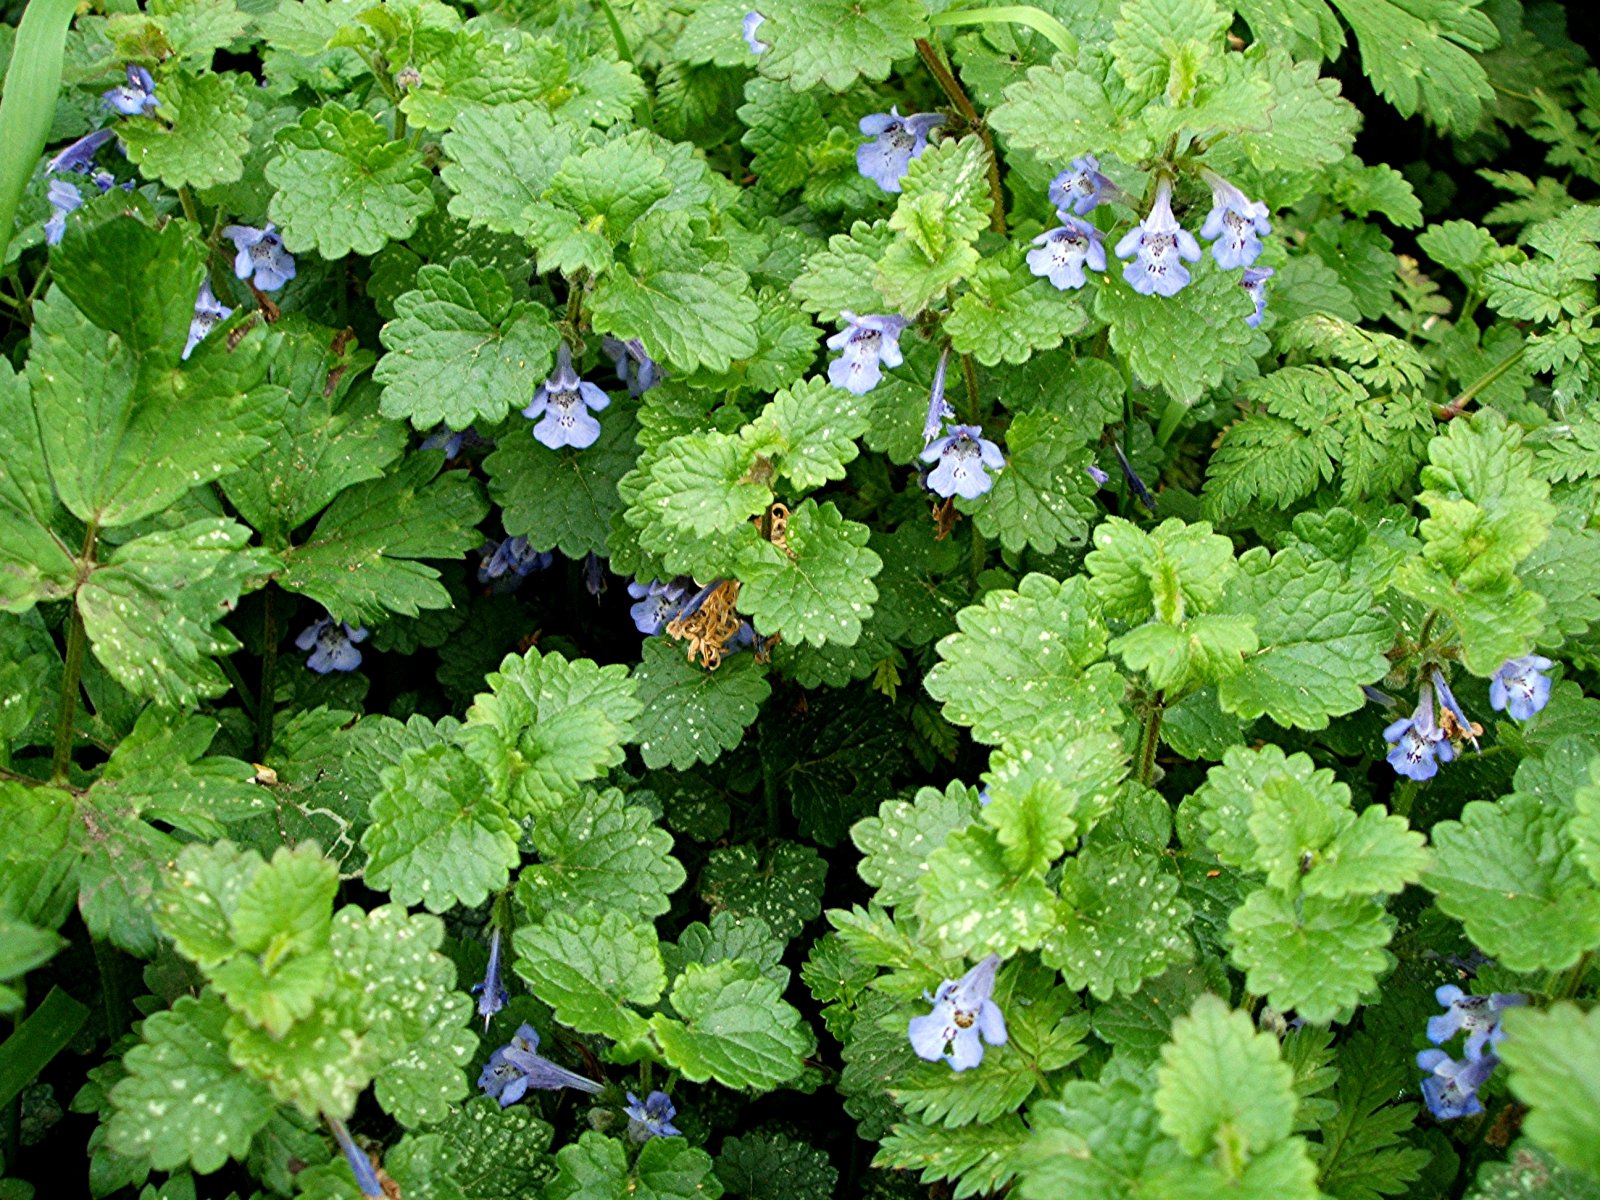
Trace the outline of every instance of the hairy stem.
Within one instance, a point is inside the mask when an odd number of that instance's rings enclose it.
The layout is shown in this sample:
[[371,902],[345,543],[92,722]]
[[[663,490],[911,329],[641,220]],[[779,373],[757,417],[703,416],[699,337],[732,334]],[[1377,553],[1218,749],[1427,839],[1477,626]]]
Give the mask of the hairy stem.
[[962,354],[961,359],[967,399],[966,416],[968,424],[977,425],[981,423],[981,417],[979,391],[975,365],[970,355]]
[[[60,700],[54,734],[51,780],[55,784],[65,784],[69,778],[74,737],[73,733],[86,639],[86,633],[75,592],[68,624]],[[98,535],[98,523],[91,522],[86,532],[78,564],[80,579],[85,579],[92,566]]]
[[1154,772],[1156,753],[1165,705],[1162,692],[1157,692],[1146,713],[1141,736],[1138,780],[1144,785],[1149,786]]
[[193,197],[187,185],[180,185],[177,191],[186,219],[196,225],[200,224],[197,208]]
[[915,43],[922,60],[958,112],[977,133],[985,148],[992,205],[991,228],[1002,235],[1006,232],[1005,205],[997,151],[992,134],[966,94],[959,81],[927,39],[917,39]]

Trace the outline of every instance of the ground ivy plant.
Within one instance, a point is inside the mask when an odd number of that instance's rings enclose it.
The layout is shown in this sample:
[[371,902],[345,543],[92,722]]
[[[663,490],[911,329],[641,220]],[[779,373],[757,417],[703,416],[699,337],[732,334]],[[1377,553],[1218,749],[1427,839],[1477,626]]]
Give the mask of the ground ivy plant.
[[1600,88],[1584,8],[1537,0],[1042,0],[1037,7],[902,0],[30,0],[0,36],[0,1017],[0,1200],[53,1195],[427,1200],[922,1197],[1111,1200],[1600,1198]]

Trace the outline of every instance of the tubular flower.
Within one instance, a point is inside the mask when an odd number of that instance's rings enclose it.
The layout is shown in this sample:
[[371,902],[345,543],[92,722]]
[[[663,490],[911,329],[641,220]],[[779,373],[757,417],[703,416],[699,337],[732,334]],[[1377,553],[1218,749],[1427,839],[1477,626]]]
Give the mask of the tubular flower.
[[1203,174],[1213,193],[1213,206],[1200,231],[1201,236],[1212,241],[1212,253],[1218,265],[1226,269],[1252,266],[1262,251],[1261,237],[1271,232],[1267,206],[1259,201],[1251,201],[1236,187],[1212,171]]
[[843,351],[840,357],[829,363],[828,380],[835,386],[859,395],[867,393],[882,379],[882,366],[897,367],[904,360],[897,340],[909,321],[896,315],[874,315],[860,316],[848,311],[841,311],[840,316],[847,326],[827,339],[828,349]]
[[629,1119],[628,1133],[631,1140],[641,1143],[660,1136],[681,1136],[680,1131],[670,1123],[677,1110],[665,1092],[652,1091],[642,1103],[633,1092],[628,1092],[625,1111]]
[[354,628],[343,622],[336,623],[331,616],[325,616],[301,632],[296,639],[297,649],[311,651],[306,663],[308,668],[320,674],[326,674],[332,671],[351,671],[361,664],[362,656],[355,644],[367,639],[368,631],[360,626]]
[[155,84],[149,72],[143,67],[130,64],[125,67],[125,84],[114,87],[102,94],[102,103],[104,107],[125,116],[147,114],[161,102],[155,95]]
[[1514,720],[1525,721],[1543,709],[1549,701],[1552,682],[1542,673],[1554,665],[1552,660],[1539,655],[1528,655],[1505,661],[1496,671],[1490,682],[1490,704],[1497,711],[1506,711]]
[[1171,210],[1171,181],[1162,178],[1150,212],[1139,225],[1125,235],[1114,249],[1118,258],[1134,259],[1123,268],[1124,279],[1141,295],[1173,296],[1191,281],[1191,275],[1181,260],[1197,263],[1202,254],[1194,237],[1179,225]]
[[529,1089],[555,1090],[570,1088],[594,1095],[602,1090],[601,1084],[561,1067],[538,1054],[539,1036],[531,1025],[522,1024],[509,1042],[493,1052],[480,1075],[478,1085],[484,1093],[496,1099],[503,1109],[521,1099]]
[[242,280],[253,277],[253,286],[260,291],[271,292],[281,288],[297,274],[295,260],[285,247],[273,224],[269,222],[264,228],[238,225],[225,226],[222,233],[233,242],[237,250],[234,266],[236,277]]
[[1446,984],[1435,990],[1436,1000],[1447,1009],[1444,1013],[1430,1018],[1427,1024],[1427,1038],[1436,1045],[1441,1045],[1463,1030],[1468,1034],[1463,1053],[1468,1060],[1481,1059],[1486,1048],[1492,1049],[1505,1037],[1499,1017],[1504,1009],[1524,1005],[1527,998],[1520,994],[1493,993],[1485,996],[1468,995],[1458,985]]
[[893,106],[889,113],[870,114],[860,119],[859,130],[873,139],[857,148],[857,163],[860,174],[874,181],[887,192],[897,193],[902,190],[901,181],[911,161],[927,149],[929,132],[943,123],[944,118],[938,114],[928,113],[901,116]]
[[1058,174],[1049,185],[1048,198],[1064,219],[1068,211],[1080,217],[1085,215],[1102,203],[1120,195],[1120,189],[1107,177],[1100,172],[1098,159],[1091,154],[1072,159],[1069,169]]
[[946,374],[951,349],[948,343],[941,352],[930,389],[930,399],[923,429],[923,437],[925,446],[938,439],[945,421],[955,415],[946,398]]
[[989,490],[993,482],[987,474],[985,468],[998,470],[1005,465],[1005,459],[997,444],[981,437],[981,427],[974,425],[952,425],[947,436],[927,446],[920,455],[923,462],[939,464],[928,474],[927,484],[932,491],[945,498],[956,496],[973,499]]
[[745,14],[742,24],[742,31],[743,37],[752,55],[759,56],[770,49],[770,44],[757,37],[757,31],[766,19],[764,15],[758,11],[752,10]]
[[206,280],[202,284],[196,299],[187,343],[181,356],[186,361],[194,349],[216,325],[230,317],[234,310],[220,302],[215,296],[211,288],[210,281]]
[[1034,249],[1028,252],[1026,259],[1031,273],[1048,279],[1058,290],[1082,288],[1086,282],[1085,267],[1103,272],[1107,265],[1107,258],[1100,231],[1092,225],[1075,217],[1063,216],[1063,225],[1045,232],[1033,239]]
[[609,397],[596,385],[580,380],[572,365],[570,349],[564,342],[559,349],[556,370],[537,389],[529,406],[521,414],[538,422],[532,430],[534,438],[552,450],[566,446],[581,450],[591,445],[600,437],[601,425],[591,412],[603,410],[609,403]]
[[992,953],[957,980],[945,980],[932,998],[933,1009],[930,1013],[909,1020],[908,1037],[916,1054],[929,1062],[943,1058],[957,1072],[979,1065],[983,1057],[983,1045],[998,1046],[1007,1043],[1007,1032],[1003,1014],[991,997],[1000,959]]
[[1271,267],[1252,267],[1244,270],[1239,284],[1251,298],[1255,306],[1254,313],[1245,317],[1246,324],[1252,327],[1259,326],[1264,316],[1267,302],[1265,281],[1276,273]]
[[1433,687],[1425,680],[1420,687],[1418,705],[1412,715],[1392,722],[1384,731],[1385,740],[1394,745],[1386,757],[1391,766],[1400,774],[1417,781],[1427,780],[1437,774],[1438,762],[1450,762],[1454,756],[1454,747],[1434,720]]
[[471,988],[471,993],[478,997],[477,1012],[484,1018],[484,1028],[487,1033],[492,1017],[508,1003],[509,995],[502,982],[501,969],[501,952],[502,934],[500,928],[496,927],[491,934],[490,953],[484,980]]

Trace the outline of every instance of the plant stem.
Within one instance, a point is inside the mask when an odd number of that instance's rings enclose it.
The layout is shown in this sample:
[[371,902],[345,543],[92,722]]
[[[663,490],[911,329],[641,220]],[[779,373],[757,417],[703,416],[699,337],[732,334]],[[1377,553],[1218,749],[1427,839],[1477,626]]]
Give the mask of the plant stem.
[[1038,8],[1030,6],[999,6],[975,9],[950,10],[931,16],[929,23],[932,28],[1003,23],[1021,24],[1041,34],[1067,56],[1075,60],[1079,53],[1078,39],[1059,20]]
[[127,1003],[116,949],[107,942],[97,938],[92,940],[92,946],[102,992],[102,1002],[110,1039],[114,1044],[130,1023],[127,1018]]
[[198,226],[200,223],[195,202],[191,193],[186,185],[180,185],[177,191],[186,219]]
[[275,707],[275,680],[278,657],[279,634],[273,593],[270,587],[263,592],[263,656],[258,704],[256,715],[256,761],[263,761],[272,744]]
[[978,426],[981,422],[979,391],[975,365],[970,355],[962,354],[961,359],[967,399],[967,423]]
[[997,152],[992,134],[966,94],[957,78],[927,39],[916,39],[915,45],[924,63],[956,109],[978,135],[986,151],[989,186],[992,201],[991,228],[1002,235],[1006,232],[1005,205]]
[[971,534],[971,568],[974,586],[976,586],[986,564],[987,551],[986,542],[973,521],[970,526]]
[[1141,783],[1148,786],[1154,771],[1156,752],[1165,706],[1162,692],[1157,692],[1146,714],[1141,737],[1139,769],[1138,779]]
[[[68,624],[60,701],[54,735],[51,779],[54,784],[65,784],[69,778],[74,737],[73,732],[86,639],[86,633],[75,591]],[[78,562],[80,584],[92,568],[98,533],[98,524],[92,521],[87,529]]]

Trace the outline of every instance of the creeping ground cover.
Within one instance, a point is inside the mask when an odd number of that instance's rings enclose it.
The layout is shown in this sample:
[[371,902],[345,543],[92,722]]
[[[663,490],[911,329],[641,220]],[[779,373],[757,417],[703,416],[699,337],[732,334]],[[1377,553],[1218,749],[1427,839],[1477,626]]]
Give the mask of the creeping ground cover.
[[1600,1200],[1600,80],[1589,4],[1486,0],[738,0],[31,0],[0,4],[0,1176],[0,1199],[257,1200],[966,1200]]

